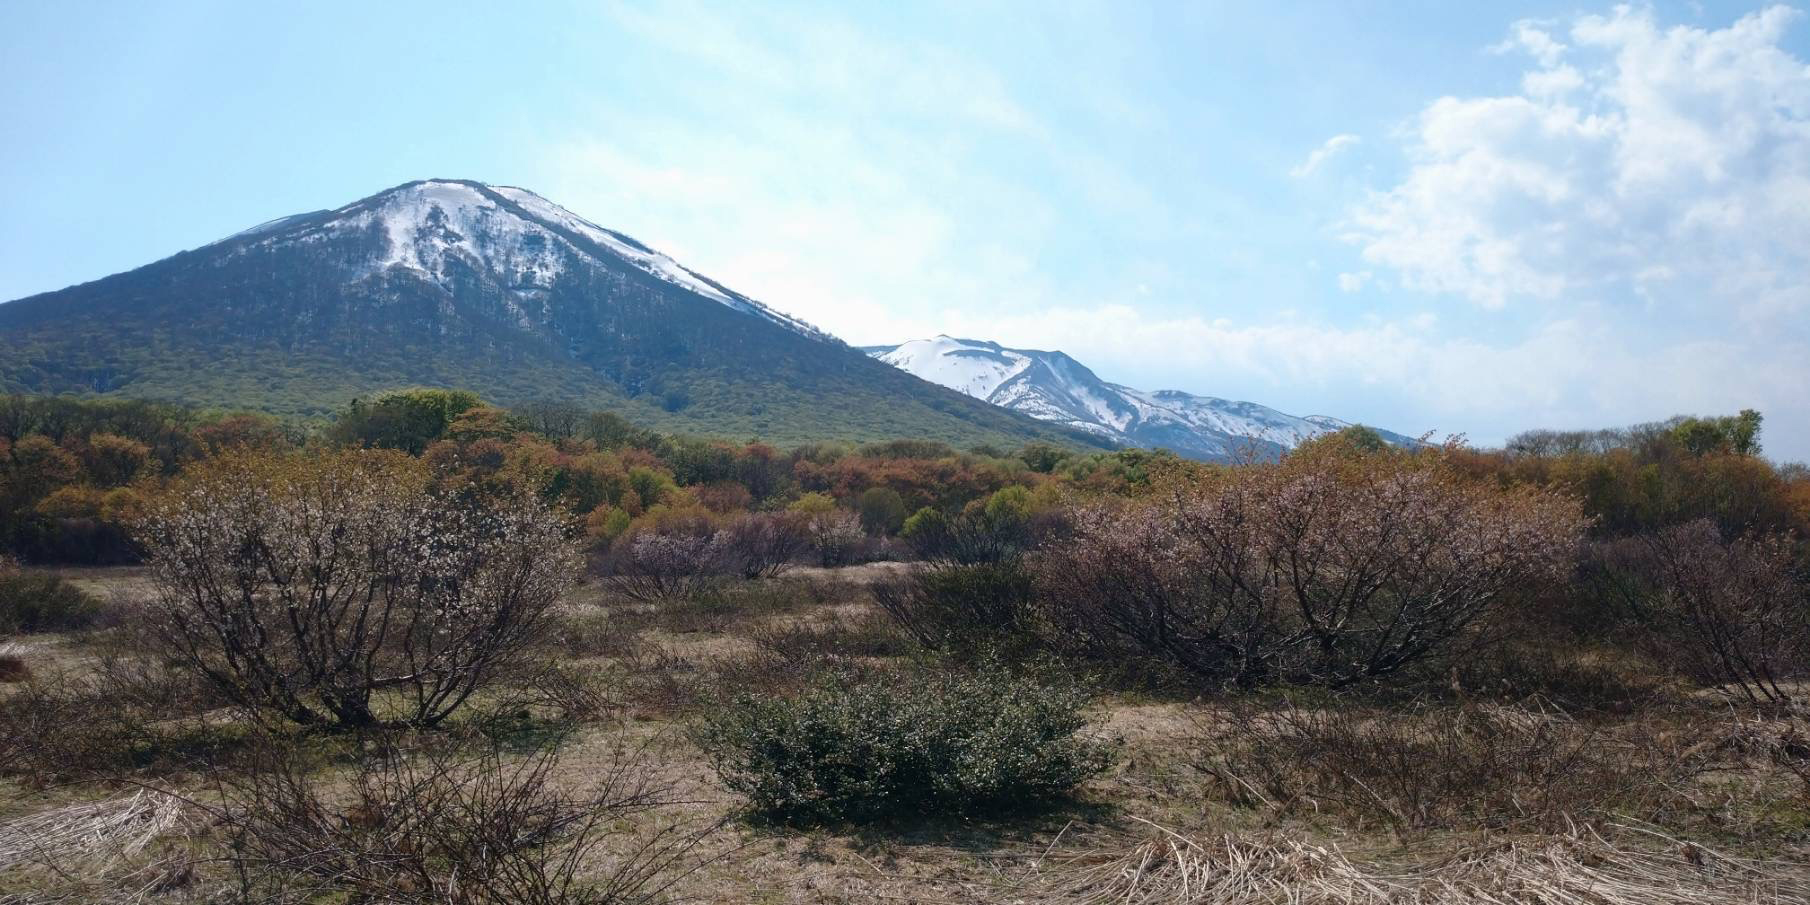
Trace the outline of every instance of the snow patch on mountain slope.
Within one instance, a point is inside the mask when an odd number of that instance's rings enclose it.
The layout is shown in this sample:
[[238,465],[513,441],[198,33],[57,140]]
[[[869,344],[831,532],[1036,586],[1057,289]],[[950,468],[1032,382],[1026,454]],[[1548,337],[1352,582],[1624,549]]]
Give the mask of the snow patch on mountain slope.
[[906,343],[877,358],[922,378],[965,393],[973,397],[989,401],[1000,386],[1030,367],[1032,361],[1028,356],[989,344],[968,342],[941,336],[933,339]]
[[734,304],[730,296],[663,254],[646,249],[638,243],[632,245],[619,235],[590,222],[532,192],[516,187],[491,187],[497,193],[520,205],[534,215],[585,237],[609,249],[619,256],[636,264],[649,273],[723,304]]
[[830,335],[808,323],[727,288],[679,264],[671,258],[621,233],[601,227],[530,191],[516,187],[495,186],[490,189],[518,204],[535,216],[590,239],[650,274],[739,311],[764,318],[814,338],[835,341]]

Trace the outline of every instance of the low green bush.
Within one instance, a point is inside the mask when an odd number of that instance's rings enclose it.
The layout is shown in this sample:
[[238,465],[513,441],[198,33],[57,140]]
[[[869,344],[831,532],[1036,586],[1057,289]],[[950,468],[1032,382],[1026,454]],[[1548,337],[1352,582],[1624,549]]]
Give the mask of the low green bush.
[[72,631],[93,627],[99,620],[104,610],[99,600],[54,574],[0,567],[0,635],[7,634]]
[[1028,808],[1058,798],[1111,765],[1114,747],[1083,735],[1086,693],[1080,686],[1031,680],[991,667],[970,673],[940,673],[861,683],[832,676],[797,697],[744,696],[706,717],[694,736],[726,787],[747,797],[752,816],[773,821],[805,824],[930,816],[982,816]]

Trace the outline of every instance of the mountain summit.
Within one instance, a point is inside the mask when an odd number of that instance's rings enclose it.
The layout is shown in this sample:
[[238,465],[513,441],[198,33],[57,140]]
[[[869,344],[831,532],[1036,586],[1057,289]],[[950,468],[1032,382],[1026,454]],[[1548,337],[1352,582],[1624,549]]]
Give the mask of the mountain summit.
[[900,373],[799,320],[711,280],[623,233],[603,228],[528,190],[461,180],[425,180],[400,186],[336,209],[284,217],[120,275],[0,305],[0,387],[13,392],[117,394],[305,414],[333,411],[358,395],[403,385],[461,386],[503,403],[549,398],[618,409],[635,420],[665,429],[793,441],[921,436],[961,444],[1048,441],[1101,446],[1099,441],[999,409]]
[[825,333],[710,280],[624,234],[600,227],[526,189],[457,180],[429,180],[401,186],[335,211],[281,218],[229,237],[216,245],[271,246],[297,242],[319,242],[376,231],[383,235],[382,255],[372,254],[364,263],[366,278],[402,269],[452,291],[461,272],[484,272],[532,308],[533,302],[551,292],[567,269],[626,263],[652,276],[744,313],[753,314],[811,337],[830,340]]
[[[1063,352],[1009,348],[987,341],[939,336],[891,346],[864,347],[871,356],[919,377],[1036,418],[1074,428],[1123,445],[1168,448],[1186,456],[1207,461],[1235,461],[1252,455],[1266,459],[1316,436],[1351,426],[1348,422],[1325,416],[1296,417],[1259,404],[1190,394],[1175,390],[1148,392],[1101,380],[1091,370]],[[1402,435],[1378,431],[1390,443],[1405,444],[1416,442]]]

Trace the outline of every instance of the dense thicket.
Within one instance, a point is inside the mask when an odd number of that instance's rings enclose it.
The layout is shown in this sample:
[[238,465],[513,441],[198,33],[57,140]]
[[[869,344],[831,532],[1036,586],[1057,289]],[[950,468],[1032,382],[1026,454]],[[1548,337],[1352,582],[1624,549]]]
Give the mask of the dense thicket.
[[835,563],[860,554],[861,537],[886,538],[903,528],[907,514],[927,508],[951,514],[1006,487],[1057,485],[1087,492],[1118,492],[1148,485],[1154,472],[1188,466],[1171,456],[1138,452],[1081,454],[1041,444],[1017,455],[997,450],[960,451],[940,442],[907,440],[859,447],[820,443],[783,451],[772,446],[657,434],[613,414],[542,402],[504,411],[457,390],[417,389],[358,399],[327,423],[283,422],[264,416],[200,411],[150,402],[0,396],[0,550],[34,562],[126,563],[142,556],[127,528],[149,498],[185,466],[236,449],[395,449],[425,461],[438,474],[488,486],[525,486],[584,520],[599,551],[689,519],[727,530],[744,512],[777,513],[798,506],[808,510],[811,547],[821,561]]
[[[1535,587],[1559,588],[1506,611],[1524,622],[1536,608],[1561,625],[1627,641],[1699,681],[1757,682],[1755,695],[1804,670],[1796,626],[1803,622],[1803,540],[1810,531],[1810,472],[1761,458],[1759,414],[1688,418],[1612,431],[1523,433],[1501,449],[1395,450],[1354,432],[1311,442],[1279,464],[1218,468],[1146,451],[1082,454],[1038,443],[1013,453],[910,439],[856,447],[820,443],[793,448],[656,434],[614,415],[550,402],[500,410],[463,391],[421,389],[358,400],[327,425],[301,425],[148,403],[11,397],[0,399],[0,543],[26,561],[124,562],[143,554],[129,530],[185,467],[245,451],[388,449],[411,460],[437,485],[486,494],[527,493],[579,525],[594,565],[621,590],[643,599],[689,597],[726,580],[774,575],[796,563],[834,565],[874,558],[915,558],[930,564],[914,577],[881,587],[879,600],[922,644],[976,648],[1043,646],[1121,657],[1127,651],[1211,681],[1305,680],[1340,685],[1451,655]],[[1570,555],[1580,529],[1590,536],[1583,559]],[[1588,566],[1588,582],[1565,582],[1578,564]]]

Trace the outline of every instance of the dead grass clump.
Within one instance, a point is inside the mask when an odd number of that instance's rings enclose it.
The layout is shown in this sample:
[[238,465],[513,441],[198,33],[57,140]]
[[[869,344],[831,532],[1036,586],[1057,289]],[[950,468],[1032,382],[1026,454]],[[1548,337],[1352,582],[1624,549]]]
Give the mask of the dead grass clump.
[[1804,803],[1810,805],[1810,725],[1801,717],[1738,716],[1720,740],[1720,746],[1739,754],[1760,758],[1773,768],[1795,779]]
[[1613,812],[1653,817],[1682,804],[1680,786],[1711,766],[1711,746],[1687,747],[1688,741],[1637,723],[1608,731],[1552,708],[1531,710],[1489,705],[1418,705],[1385,709],[1341,701],[1321,708],[1288,703],[1266,711],[1246,704],[1222,707],[1201,722],[1195,763],[1227,799],[1242,805],[1267,807],[1283,813],[1334,813],[1399,831],[1471,826],[1559,829],[1576,818]]
[[66,870],[79,864],[83,871],[102,872],[119,859],[138,853],[157,837],[177,829],[195,816],[187,804],[175,797],[143,789],[125,797],[103,801],[79,803],[41,811],[0,824],[0,873],[31,864],[52,864]]
[[1151,837],[1126,849],[1087,852],[1049,859],[1016,901],[1046,905],[1454,905],[1686,905],[1802,902],[1810,893],[1810,875],[1802,867],[1736,859],[1660,836],[1664,848],[1618,844],[1593,831],[1575,828],[1562,835],[1478,847],[1438,861],[1404,867],[1356,862],[1339,850],[1294,839],[1224,837],[1194,840],[1154,826]]
[[890,621],[871,615],[848,616],[833,614],[827,618],[813,621],[795,620],[778,625],[754,630],[750,639],[767,655],[790,662],[796,662],[900,657],[910,652],[911,642]]
[[[0,877],[11,877],[36,890],[47,901],[134,901],[142,893],[171,887],[193,873],[186,856],[158,854],[151,849],[158,840],[194,835],[203,825],[197,810],[179,798],[145,789],[120,798],[73,804],[41,811],[0,824]],[[1,893],[0,901],[12,901]]]

